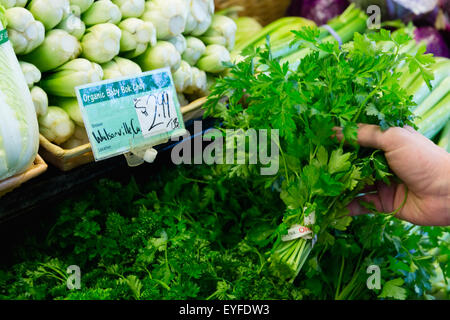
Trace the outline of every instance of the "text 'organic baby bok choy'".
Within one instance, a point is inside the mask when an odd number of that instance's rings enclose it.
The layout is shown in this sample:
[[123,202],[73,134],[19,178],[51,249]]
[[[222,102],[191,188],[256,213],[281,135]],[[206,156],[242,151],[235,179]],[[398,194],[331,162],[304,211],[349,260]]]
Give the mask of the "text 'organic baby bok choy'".
[[5,10],[0,5],[0,180],[2,180],[25,171],[31,165],[35,158],[38,150],[39,138],[38,125],[34,105],[27,85],[12,46],[8,39],[6,28]]

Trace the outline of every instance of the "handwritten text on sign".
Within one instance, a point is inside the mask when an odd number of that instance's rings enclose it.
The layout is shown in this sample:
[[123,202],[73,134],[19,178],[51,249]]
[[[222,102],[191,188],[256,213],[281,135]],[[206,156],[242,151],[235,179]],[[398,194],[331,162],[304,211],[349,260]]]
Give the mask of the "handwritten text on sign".
[[159,133],[178,129],[180,126],[172,95],[166,90],[160,92],[151,94],[134,99],[134,105],[144,137],[150,136]]
[[165,68],[148,72],[132,77],[127,77],[115,80],[108,80],[77,87],[76,91],[78,100],[94,155],[96,160],[100,160],[126,153],[138,148],[156,145],[173,136],[182,135],[185,131],[183,119],[180,111],[180,107],[169,68]]

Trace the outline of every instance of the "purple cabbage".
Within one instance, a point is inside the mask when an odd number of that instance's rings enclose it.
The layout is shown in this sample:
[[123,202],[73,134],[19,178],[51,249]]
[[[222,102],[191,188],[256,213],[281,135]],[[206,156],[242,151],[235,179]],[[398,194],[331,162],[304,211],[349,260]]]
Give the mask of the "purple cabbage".
[[435,28],[431,27],[423,27],[419,28],[416,28],[414,32],[415,38],[417,42],[421,41],[425,41],[427,45],[427,52],[432,53],[436,56],[438,56],[450,58],[450,51],[444,39],[440,33]]
[[413,15],[407,19],[404,19],[405,22],[408,22],[412,20],[415,26],[435,26],[436,22],[437,19],[440,13],[440,11],[439,7],[435,7],[432,11],[427,13],[415,16]]
[[339,15],[348,7],[349,3],[347,0],[293,0],[289,9],[288,14],[296,16],[301,16],[314,21],[318,25],[322,25],[327,23],[331,19]]
[[449,13],[442,8],[436,7],[435,9],[428,13],[416,16],[412,15],[403,20],[406,22],[412,21],[415,26],[432,26],[439,30],[450,32],[450,28]]

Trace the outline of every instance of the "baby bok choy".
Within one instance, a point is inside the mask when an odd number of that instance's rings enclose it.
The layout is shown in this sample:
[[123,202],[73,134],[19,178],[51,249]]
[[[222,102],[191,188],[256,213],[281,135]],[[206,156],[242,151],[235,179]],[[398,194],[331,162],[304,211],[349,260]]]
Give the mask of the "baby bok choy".
[[81,41],[82,51],[82,56],[91,61],[97,63],[106,63],[119,54],[121,45],[121,40],[122,32],[119,27],[111,23],[103,23],[92,26],[87,30]]
[[43,43],[37,48],[30,53],[21,57],[25,61],[33,64],[42,72],[50,71],[79,56],[81,52],[81,46],[79,40],[62,29],[54,29],[47,33]]
[[173,73],[180,67],[181,60],[181,56],[174,45],[167,41],[158,41],[156,45],[147,49],[143,54],[136,58],[136,62],[140,65],[143,71],[148,71],[160,68],[166,67],[170,67]]
[[129,18],[124,20],[118,25],[122,32],[120,43],[120,51],[122,56],[128,58],[134,58],[140,55],[146,51],[149,46],[154,46],[157,41],[156,34],[156,30],[151,22],[145,21],[135,18]]
[[54,96],[67,97],[76,97],[75,87],[85,84],[100,81],[103,77],[103,71],[101,66],[86,59],[78,58],[67,63],[49,73],[41,80],[40,85],[46,92]]
[[41,22],[36,20],[30,12],[23,8],[16,7],[6,10],[5,15],[7,26],[8,35],[16,54],[25,54],[29,53],[43,43],[45,36],[45,30],[44,26]]
[[61,144],[65,142],[73,135],[75,128],[74,124],[67,113],[59,107],[55,106],[49,106],[46,114],[38,117],[39,125],[39,130],[41,134],[51,142],[53,142],[57,144]]

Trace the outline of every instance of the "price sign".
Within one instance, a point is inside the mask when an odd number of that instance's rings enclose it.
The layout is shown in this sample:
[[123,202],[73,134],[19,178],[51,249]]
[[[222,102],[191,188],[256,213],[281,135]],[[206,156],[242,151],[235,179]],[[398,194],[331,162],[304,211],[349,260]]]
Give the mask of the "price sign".
[[138,119],[141,126],[144,137],[152,136],[157,133],[165,132],[169,129],[173,130],[179,128],[180,125],[172,95],[166,90],[163,91],[146,95],[142,97],[134,99],[134,105],[138,115]]
[[166,141],[171,137],[182,136],[185,132],[184,123],[169,67],[143,73],[138,76],[103,81],[82,86],[76,88],[77,97],[85,125],[96,161],[102,160],[148,146],[153,146]]

